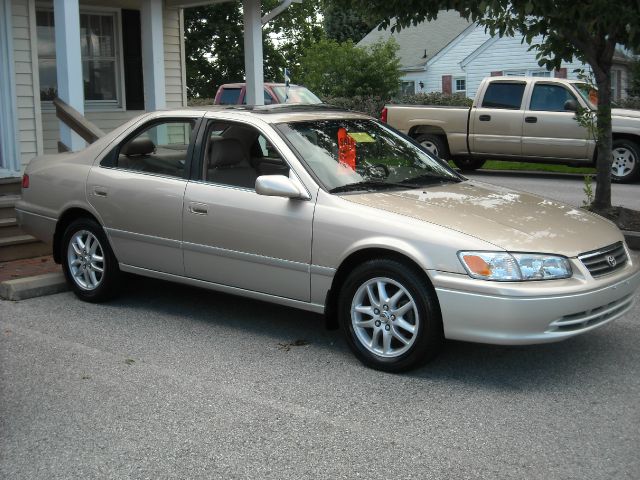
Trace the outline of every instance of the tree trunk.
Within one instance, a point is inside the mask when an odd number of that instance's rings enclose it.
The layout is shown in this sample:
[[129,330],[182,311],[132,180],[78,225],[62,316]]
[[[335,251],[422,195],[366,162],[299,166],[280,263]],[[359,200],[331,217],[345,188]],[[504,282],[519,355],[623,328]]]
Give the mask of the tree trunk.
[[598,92],[597,121],[597,156],[596,165],[597,169],[595,198],[591,206],[595,210],[606,210],[612,208],[611,197],[612,140],[611,103],[611,66],[609,61],[608,65],[604,65],[599,68],[593,68]]

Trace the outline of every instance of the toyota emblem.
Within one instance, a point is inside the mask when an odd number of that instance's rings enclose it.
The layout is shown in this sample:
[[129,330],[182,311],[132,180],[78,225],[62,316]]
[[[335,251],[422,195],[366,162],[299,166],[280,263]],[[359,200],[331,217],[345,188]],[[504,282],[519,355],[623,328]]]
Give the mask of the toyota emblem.
[[611,267],[615,267],[617,263],[617,261],[615,257],[611,255],[607,257],[607,261],[608,263]]

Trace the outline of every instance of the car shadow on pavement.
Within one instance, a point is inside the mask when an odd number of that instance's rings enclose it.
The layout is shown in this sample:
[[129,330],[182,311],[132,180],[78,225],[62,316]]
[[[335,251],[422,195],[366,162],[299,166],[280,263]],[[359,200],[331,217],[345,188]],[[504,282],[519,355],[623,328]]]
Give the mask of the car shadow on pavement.
[[[621,350],[621,344],[633,341],[625,337],[623,329],[616,329],[615,324],[584,335],[558,343],[524,346],[502,346],[453,341],[446,341],[440,354],[424,366],[401,376],[432,381],[451,381],[485,390],[526,391],[556,390],[583,384],[595,375],[599,378],[609,375],[615,376],[620,365],[631,361]],[[203,323],[205,328],[221,326],[237,330],[239,336],[245,334],[258,335],[275,346],[295,345],[298,340],[322,350],[322,359],[333,355],[342,368],[361,369],[363,374],[373,378],[389,375],[363,367],[348,349],[339,330],[326,330],[324,316],[313,313],[232,295],[136,276],[128,276],[124,293],[108,305],[124,312],[131,309],[153,311],[161,315],[175,316],[185,321]]]

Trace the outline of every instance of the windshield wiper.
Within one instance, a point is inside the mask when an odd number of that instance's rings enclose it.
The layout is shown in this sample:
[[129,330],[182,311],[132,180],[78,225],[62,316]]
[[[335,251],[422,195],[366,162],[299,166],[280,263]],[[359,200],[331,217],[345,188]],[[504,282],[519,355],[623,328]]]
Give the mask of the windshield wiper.
[[404,189],[411,188],[412,185],[404,183],[396,183],[380,181],[361,181],[347,184],[330,189],[328,193],[334,193],[354,191],[362,191],[382,189],[391,188],[397,188],[399,187]]
[[429,184],[436,184],[452,182],[453,183],[459,183],[461,179],[453,177],[446,177],[441,175],[427,174],[422,175],[404,180],[401,183],[407,186],[416,187],[420,187]]

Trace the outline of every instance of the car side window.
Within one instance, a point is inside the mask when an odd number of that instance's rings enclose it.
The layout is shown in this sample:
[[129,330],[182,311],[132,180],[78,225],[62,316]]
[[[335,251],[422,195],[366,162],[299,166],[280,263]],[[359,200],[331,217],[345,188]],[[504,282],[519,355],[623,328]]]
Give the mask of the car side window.
[[120,148],[116,158],[114,167],[122,169],[183,178],[184,175],[187,155],[195,121],[188,118],[188,120],[174,120],[154,124],[126,141]]
[[211,125],[205,138],[203,179],[208,182],[224,185],[251,189],[255,189],[255,181],[259,175],[289,174],[289,166],[269,141],[257,130],[253,127],[246,125],[229,123],[227,126],[217,122]]
[[513,83],[495,82],[489,84],[483,98],[482,105],[483,108],[509,109],[514,110],[519,110],[521,106],[526,83]]
[[535,111],[546,111],[561,112],[566,111],[565,106],[566,102],[570,100],[577,101],[574,95],[565,88],[559,85],[541,84],[534,85],[534,87],[530,103],[530,110]]
[[241,88],[224,88],[221,93],[219,100],[219,104],[224,105],[234,105],[238,103],[240,96]]

